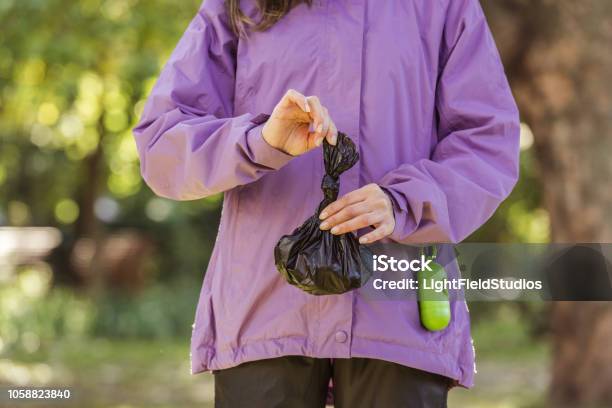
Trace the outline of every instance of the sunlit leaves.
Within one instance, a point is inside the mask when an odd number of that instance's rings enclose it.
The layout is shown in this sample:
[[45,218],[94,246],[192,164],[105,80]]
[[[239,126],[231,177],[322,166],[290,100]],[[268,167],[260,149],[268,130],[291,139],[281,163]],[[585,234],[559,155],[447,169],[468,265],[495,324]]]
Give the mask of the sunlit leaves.
[[72,200],[67,198],[63,199],[56,203],[55,208],[55,216],[58,221],[63,224],[69,224],[74,222],[77,218],[79,214],[79,208],[77,204]]
[[84,130],[84,126],[83,122],[81,118],[78,114],[69,111],[63,114],[58,127],[59,132],[58,137],[62,141],[64,145],[68,145],[74,140],[82,134]]
[[177,2],[166,0],[24,0],[18,1],[0,1],[0,113],[0,187],[0,212],[5,214],[4,221],[21,226],[34,221],[70,225],[78,211],[79,192],[77,187],[87,185],[87,162],[101,152],[102,156],[98,176],[103,189],[98,193],[125,198],[143,191],[137,152],[130,132],[142,110],[145,98],[153,84],[161,66],[200,4],[200,0]]
[[41,148],[47,146],[52,142],[54,137],[53,135],[53,131],[50,127],[43,125],[39,123],[35,123],[31,128],[30,137],[31,142],[35,145]]
[[130,18],[131,12],[131,3],[135,3],[133,1],[123,0],[107,0],[102,3],[101,10],[103,16],[110,20],[117,21],[126,20]]
[[507,221],[511,231],[516,241],[520,242],[537,243],[545,243],[550,242],[550,222],[548,212],[543,209],[529,209],[524,201],[517,201],[510,206],[507,215]]
[[[21,268],[13,275],[5,278],[0,286],[0,353],[13,352],[17,350],[22,350],[28,353],[33,353],[44,347],[54,343],[55,339],[60,335],[68,337],[82,336],[91,329],[95,315],[94,303],[78,297],[74,292],[56,288],[52,289],[52,272],[47,264],[39,263],[38,264]],[[0,369],[0,377],[11,378],[17,382],[21,381],[20,376],[39,378],[37,373],[20,372],[10,365],[14,363],[9,359],[4,359]],[[6,377],[6,371],[10,371],[10,377]]]
[[97,122],[101,114],[101,107],[100,100],[104,93],[104,85],[102,79],[94,72],[86,72],[81,77],[79,81],[78,92],[78,96],[74,104],[76,110],[79,114],[84,122],[88,124],[93,124]]
[[115,195],[119,197],[125,197],[137,193],[140,189],[142,184],[139,165],[138,154],[131,132],[127,131],[106,140],[105,151],[110,172],[108,180],[108,189]]
[[42,266],[35,269],[31,268],[26,269],[19,274],[17,278],[17,283],[23,294],[30,298],[40,298],[47,292],[50,287],[52,276],[51,270]]
[[21,85],[28,86],[36,86],[41,84],[45,77],[46,63],[40,58],[35,58],[22,62],[24,63],[16,65],[15,76],[15,82]]
[[56,105],[51,102],[45,102],[39,106],[37,117],[38,122],[42,124],[47,126],[51,126],[55,124],[58,119],[60,114],[59,110]]
[[107,182],[110,192],[121,198],[137,193],[141,186],[141,177],[136,167],[132,166],[131,168],[126,168],[127,172],[119,173],[114,172],[110,174]]

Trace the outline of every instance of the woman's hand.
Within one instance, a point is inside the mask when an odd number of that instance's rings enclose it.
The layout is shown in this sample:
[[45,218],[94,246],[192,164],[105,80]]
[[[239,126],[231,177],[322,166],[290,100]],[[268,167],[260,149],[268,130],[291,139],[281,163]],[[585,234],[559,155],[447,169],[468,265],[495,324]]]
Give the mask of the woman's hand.
[[331,233],[337,235],[346,233],[370,226],[376,229],[359,238],[359,242],[363,244],[377,241],[391,234],[395,227],[395,219],[390,199],[384,191],[376,184],[369,184],[345,195],[322,210],[319,217],[323,221],[319,227],[323,230],[331,229]]
[[289,90],[275,107],[270,117],[264,126],[261,134],[268,144],[277,149],[294,156],[300,155],[320,145],[325,137],[331,145],[336,145],[337,135],[337,129],[330,117],[327,109],[320,102],[316,96],[307,97],[294,90]]

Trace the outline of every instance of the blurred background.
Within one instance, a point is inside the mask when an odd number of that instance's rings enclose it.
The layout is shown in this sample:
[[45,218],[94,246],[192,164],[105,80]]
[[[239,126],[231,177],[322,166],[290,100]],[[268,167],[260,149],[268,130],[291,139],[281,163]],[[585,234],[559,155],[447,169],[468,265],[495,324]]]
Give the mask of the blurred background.
[[[155,197],[141,180],[137,154],[131,131],[160,69],[198,7],[201,0],[0,0],[0,301],[0,391],[18,387],[70,387],[72,399],[47,406],[130,407],[181,407],[212,406],[211,375],[190,376],[188,343],[200,285],[216,234],[222,195],[191,202],[175,202]],[[612,135],[612,3],[608,0],[482,0],[522,113],[521,178],[510,198],[470,240],[484,242],[612,242]],[[451,391],[450,407],[612,407],[612,306],[608,303],[507,303],[470,303],[478,365],[477,385],[472,391]]]

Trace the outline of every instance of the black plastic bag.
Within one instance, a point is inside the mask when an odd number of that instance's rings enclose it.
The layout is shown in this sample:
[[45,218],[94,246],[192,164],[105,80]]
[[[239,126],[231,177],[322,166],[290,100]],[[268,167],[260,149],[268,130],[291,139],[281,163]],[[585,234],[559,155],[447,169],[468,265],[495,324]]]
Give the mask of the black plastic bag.
[[319,213],[328,205],[337,199],[339,190],[339,176],[359,161],[359,155],[353,142],[344,134],[339,132],[336,147],[324,142],[323,151],[326,174],[322,181],[323,199],[314,215],[308,219],[290,235],[283,236],[277,244],[274,251],[276,267],[289,283],[313,295],[341,294],[364,285],[372,274],[372,254],[368,248],[359,244],[357,237],[352,233],[337,236],[320,229]]

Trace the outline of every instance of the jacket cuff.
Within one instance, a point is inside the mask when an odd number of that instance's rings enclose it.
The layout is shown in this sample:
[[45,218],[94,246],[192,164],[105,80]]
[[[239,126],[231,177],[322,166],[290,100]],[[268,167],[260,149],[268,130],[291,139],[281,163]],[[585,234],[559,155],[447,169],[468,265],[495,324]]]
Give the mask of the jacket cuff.
[[407,209],[402,208],[398,201],[398,197],[393,194],[392,190],[385,188],[387,187],[380,186],[383,191],[387,194],[391,202],[395,221],[394,231],[386,238],[399,242],[404,241],[406,237],[416,230],[416,224]]
[[255,126],[248,130],[246,134],[246,139],[248,147],[252,155],[253,160],[260,165],[273,169],[278,170],[290,161],[294,157],[271,146],[265,141],[262,135],[262,130],[264,126],[265,122],[259,124],[254,120],[258,120],[259,116],[251,121]]

